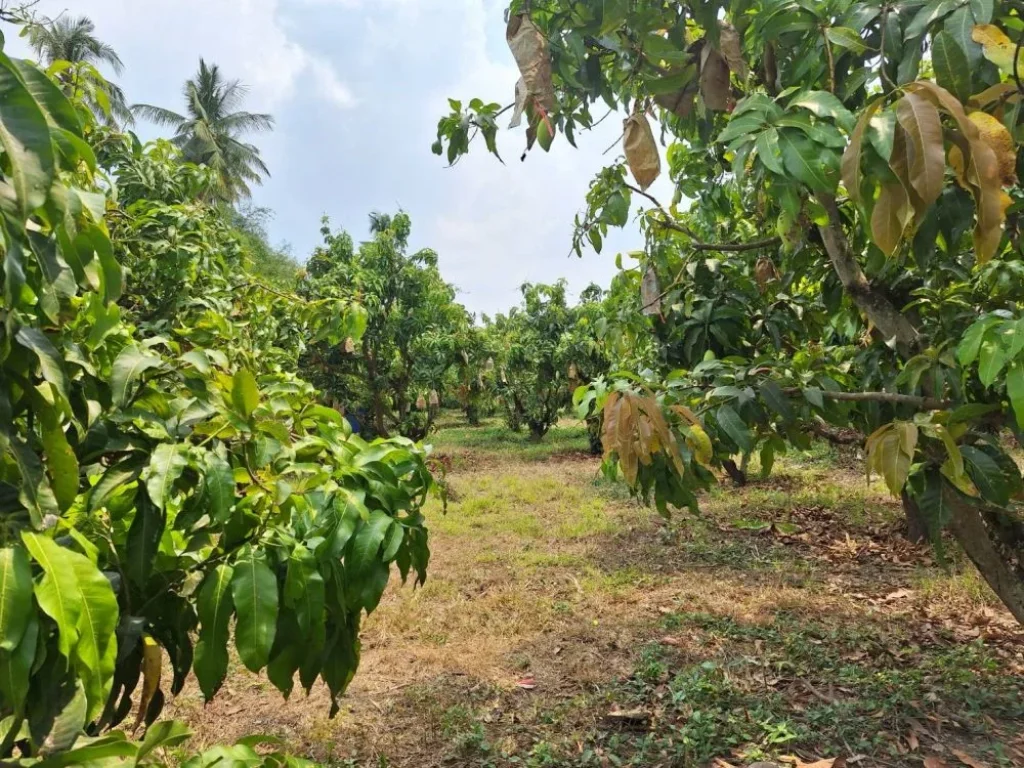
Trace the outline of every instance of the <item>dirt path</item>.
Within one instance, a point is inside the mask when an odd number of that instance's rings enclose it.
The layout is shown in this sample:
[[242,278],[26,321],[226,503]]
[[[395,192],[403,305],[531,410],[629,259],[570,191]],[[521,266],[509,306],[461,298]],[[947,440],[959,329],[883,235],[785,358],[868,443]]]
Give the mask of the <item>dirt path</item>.
[[611,766],[742,765],[764,757],[802,759],[856,757],[858,765],[919,765],[931,755],[953,766],[968,758],[986,765],[1024,765],[1024,637],[967,567],[938,568],[931,550],[910,547],[893,527],[896,508],[876,487],[867,488],[859,464],[826,455],[779,463],[772,478],[744,489],[718,488],[702,501],[702,516],[681,515],[668,524],[599,477],[599,462],[584,454],[585,436],[579,427],[564,427],[535,447],[493,425],[478,430],[450,429],[437,436],[437,449],[451,461],[449,514],[430,509],[433,557],[427,586],[417,591],[392,583],[379,610],[365,623],[362,664],[340,716],[329,722],[324,691],[283,702],[266,680],[235,671],[217,700],[205,709],[192,686],[176,700],[172,714],[192,722],[202,741],[226,740],[257,731],[283,736],[299,754],[350,766]]

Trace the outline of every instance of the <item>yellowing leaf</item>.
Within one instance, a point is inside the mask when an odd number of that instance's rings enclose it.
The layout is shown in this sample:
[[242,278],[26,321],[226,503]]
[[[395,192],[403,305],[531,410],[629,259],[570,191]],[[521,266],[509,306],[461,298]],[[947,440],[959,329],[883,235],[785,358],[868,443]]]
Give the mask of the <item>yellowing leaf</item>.
[[645,190],[657,179],[661,171],[660,154],[650,125],[645,115],[641,113],[635,113],[624,121],[624,150],[630,170],[641,189]]
[[913,151],[909,152],[909,179],[925,207],[936,201],[942,190],[945,162],[941,121],[936,106],[926,98],[913,92],[908,92],[896,103],[897,119],[906,132],[906,137]]
[[1013,138],[1008,130],[1000,120],[993,116],[984,112],[976,111],[967,116],[978,128],[980,139],[993,150],[998,164],[1000,179],[1003,186],[1011,186],[1017,183],[1016,167],[1017,155],[1016,146]]
[[692,423],[688,430],[688,437],[687,442],[693,452],[695,457],[700,464],[709,467],[713,454],[713,447],[710,438],[704,429],[699,425]]
[[899,495],[906,482],[914,456],[918,439],[918,428],[911,422],[894,422],[880,428],[869,437],[866,444],[868,476],[873,470],[882,476],[893,495]]
[[[1003,72],[1012,76],[1016,46],[1001,29],[991,24],[976,25],[971,33],[972,40],[981,44],[984,57],[997,66]],[[1024,53],[1017,62],[1018,72],[1024,78]]]
[[872,238],[885,255],[890,256],[895,252],[903,238],[906,227],[908,214],[912,217],[908,196],[900,183],[889,183],[882,188],[872,213],[871,224]]

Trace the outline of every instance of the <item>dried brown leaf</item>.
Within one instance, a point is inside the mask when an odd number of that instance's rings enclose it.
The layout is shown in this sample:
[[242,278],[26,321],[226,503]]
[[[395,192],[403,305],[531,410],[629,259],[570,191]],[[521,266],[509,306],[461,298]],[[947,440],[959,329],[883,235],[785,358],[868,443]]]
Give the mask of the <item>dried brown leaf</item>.
[[510,17],[506,33],[507,41],[529,93],[546,114],[554,112],[557,106],[552,79],[552,71],[549,46],[541,32],[533,23],[527,14],[521,14]]
[[924,758],[923,764],[924,768],[949,768],[948,764],[940,758],[936,756],[931,755]]
[[700,92],[708,109],[715,111],[729,111],[733,105],[730,83],[730,69],[728,63],[719,51],[706,43],[701,52],[701,61],[699,81]]
[[871,119],[881,106],[884,101],[877,99],[866,107],[859,119],[850,137],[850,142],[842,158],[841,167],[841,178],[851,199],[855,202],[861,202],[861,185],[862,181],[861,166],[861,155],[864,135]]
[[748,66],[743,56],[740,37],[736,29],[731,24],[721,23],[720,28],[719,48],[731,71],[737,74],[741,79],[746,77],[748,73]]
[[624,121],[624,150],[631,173],[641,189],[645,190],[659,177],[661,170],[660,153],[647,117],[641,113],[635,113]]
[[510,129],[518,128],[522,121],[522,117],[526,109],[529,92],[525,79],[521,77],[517,82],[515,88],[515,104],[512,118],[508,127]]
[[987,768],[986,764],[983,763],[964,751],[952,747],[949,751],[960,760],[965,765],[969,766],[969,768]]
[[940,196],[944,184],[945,156],[940,116],[935,104],[923,96],[908,91],[896,104],[897,119],[906,132],[906,137],[912,148],[909,159],[910,182],[920,197],[925,207],[930,205]]
[[666,94],[659,94],[654,96],[654,101],[661,107],[684,119],[690,115],[693,109],[698,91],[698,83],[694,81],[675,92]]
[[908,197],[902,185],[898,183],[891,183],[883,186],[874,207],[871,220],[872,239],[886,255],[890,256],[895,252],[903,238],[906,227],[907,213],[910,207]]
[[656,271],[654,267],[650,267],[645,271],[641,285],[642,312],[646,315],[660,315],[661,310],[660,287]]

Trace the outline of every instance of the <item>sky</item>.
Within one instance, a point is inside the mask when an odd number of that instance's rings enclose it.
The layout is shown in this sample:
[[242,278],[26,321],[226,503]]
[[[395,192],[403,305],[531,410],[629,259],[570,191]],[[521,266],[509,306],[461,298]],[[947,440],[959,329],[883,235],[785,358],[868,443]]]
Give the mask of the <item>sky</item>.
[[[126,68],[117,80],[130,100],[181,109],[181,84],[197,70],[200,56],[219,65],[227,77],[239,79],[250,88],[246,109],[275,115],[275,132],[254,137],[273,176],[254,192],[253,203],[274,211],[268,226],[273,243],[289,243],[293,256],[302,263],[320,240],[320,219],[325,215],[359,241],[368,238],[368,213],[406,210],[413,219],[412,247],[436,250],[444,278],[459,288],[459,300],[475,313],[504,311],[517,303],[522,282],[550,282],[565,276],[574,295],[593,281],[606,287],[615,272],[615,254],[641,248],[643,240],[635,224],[607,239],[602,254],[586,251],[582,259],[569,255],[574,215],[583,207],[590,180],[621,151],[604,152],[621,136],[621,119],[614,114],[593,132],[577,136],[578,151],[561,138],[547,155],[536,148],[520,163],[526,137],[521,129],[498,134],[503,166],[480,145],[452,169],[430,151],[439,118],[449,111],[447,98],[511,103],[518,74],[504,38],[504,0],[41,0],[35,10],[44,16],[87,14],[95,23],[98,36],[117,50]],[[7,53],[30,56],[23,40],[8,34]],[[144,140],[159,136],[161,129],[141,124],[136,130]],[[655,192],[666,202],[672,195],[664,176]]]

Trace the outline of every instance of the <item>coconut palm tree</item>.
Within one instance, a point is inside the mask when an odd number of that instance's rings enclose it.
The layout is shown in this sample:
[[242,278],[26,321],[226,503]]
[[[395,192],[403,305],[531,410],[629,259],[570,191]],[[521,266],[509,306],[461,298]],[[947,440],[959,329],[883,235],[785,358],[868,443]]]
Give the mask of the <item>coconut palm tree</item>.
[[[77,65],[90,65],[94,68],[102,64],[108,65],[117,76],[123,72],[123,62],[113,48],[96,37],[94,21],[85,16],[75,17],[61,16],[55,19],[46,19],[28,24],[28,35],[29,43],[41,60],[48,64],[58,61],[65,61]],[[82,90],[82,94],[93,110],[107,121],[119,120],[129,124],[133,123],[133,116],[127,105],[123,91],[114,83],[104,78],[101,86],[109,98],[109,115],[81,80],[81,70],[73,69],[58,76],[67,91]]]
[[269,173],[257,147],[242,140],[245,133],[271,131],[275,122],[271,115],[239,111],[248,89],[237,80],[224,80],[218,66],[208,64],[201,58],[198,73],[184,84],[185,114],[180,114],[168,109],[144,104],[133,105],[132,110],[136,116],[173,128],[175,132],[172,141],[181,148],[185,159],[196,164],[205,164],[216,172],[219,182],[218,197],[230,202],[251,197],[251,184],[260,184]]

